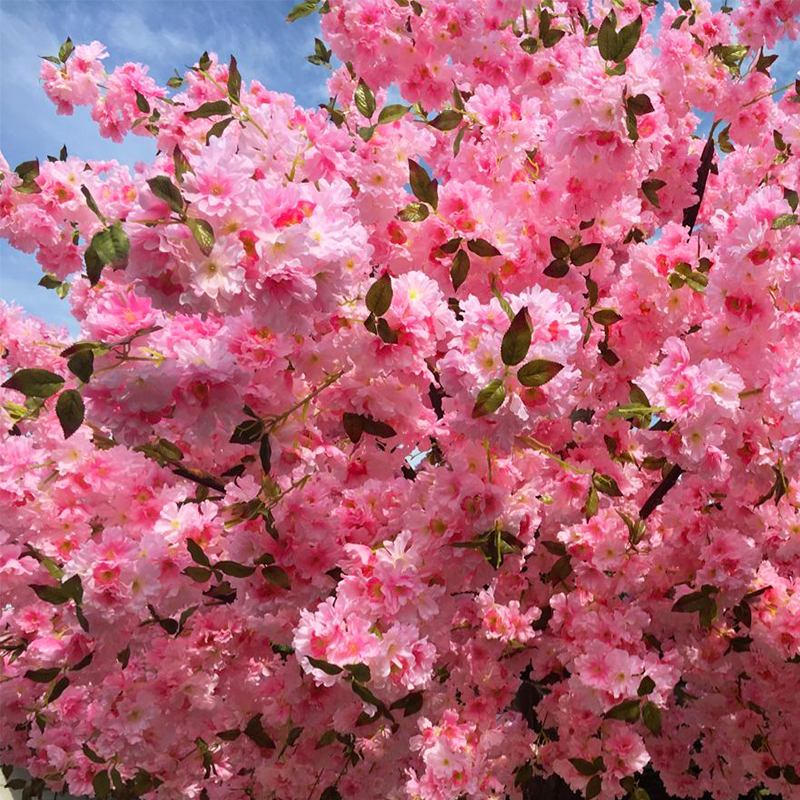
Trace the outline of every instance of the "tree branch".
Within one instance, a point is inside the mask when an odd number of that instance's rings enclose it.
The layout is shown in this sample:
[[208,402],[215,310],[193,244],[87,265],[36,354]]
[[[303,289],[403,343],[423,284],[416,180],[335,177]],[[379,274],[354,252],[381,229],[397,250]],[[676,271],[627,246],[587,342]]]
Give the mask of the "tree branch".
[[639,515],[640,519],[645,520],[664,499],[667,493],[673,488],[683,471],[679,465],[675,464],[647,499],[639,511]]

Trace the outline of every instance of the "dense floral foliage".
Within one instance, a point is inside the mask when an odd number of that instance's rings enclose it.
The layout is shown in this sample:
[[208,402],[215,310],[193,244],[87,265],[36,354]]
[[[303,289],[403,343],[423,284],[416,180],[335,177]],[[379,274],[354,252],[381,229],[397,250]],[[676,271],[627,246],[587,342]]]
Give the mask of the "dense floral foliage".
[[[652,0],[544,0],[305,0],[289,17],[320,12],[324,36],[311,60],[331,70],[329,104],[306,111],[211,54],[161,87],[135,62],[109,70],[102,44],[65,45],[41,64],[43,87],[63,115],[87,104],[103,136],[153,138],[154,162],[134,168],[67,155],[0,167],[0,235],[43,265],[43,284],[67,299],[81,332],[77,341],[7,305],[0,307],[4,374],[0,486],[0,762],[22,766],[51,787],[118,798],[440,799],[519,797],[533,776],[555,774],[589,798],[642,797],[637,775],[650,763],[675,796],[727,798],[758,787],[800,799],[800,495],[800,234],[798,224],[799,85],[776,88],[766,47],[798,32],[799,0],[753,0],[714,13],[705,0],[657,10]],[[699,138],[701,112],[715,121]]]

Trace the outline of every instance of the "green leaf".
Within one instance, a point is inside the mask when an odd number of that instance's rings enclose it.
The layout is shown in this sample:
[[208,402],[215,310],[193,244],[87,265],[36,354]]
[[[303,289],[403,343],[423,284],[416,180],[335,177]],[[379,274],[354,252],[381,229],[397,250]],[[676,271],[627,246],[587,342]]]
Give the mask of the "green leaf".
[[224,560],[216,563],[214,567],[223,573],[228,576],[240,578],[248,577],[254,573],[256,569],[255,567],[246,565],[234,561]]
[[638,688],[637,693],[640,697],[646,696],[652,693],[652,692],[656,687],[656,685],[652,678],[648,676],[645,676],[640,683]]
[[354,95],[355,104],[359,112],[368,119],[371,119],[376,109],[376,101],[373,93],[363,79],[360,79],[356,88]]
[[83,400],[79,392],[74,389],[68,389],[59,395],[56,407],[56,413],[62,428],[65,440],[75,433],[84,421],[85,411]]
[[601,248],[601,243],[591,243],[578,246],[571,251],[570,258],[573,265],[578,266],[582,266],[589,263],[595,259]]
[[454,140],[453,145],[453,153],[454,157],[458,155],[460,150],[461,144],[465,134],[467,128],[465,126],[460,128]]
[[599,766],[592,762],[582,758],[569,758],[568,760],[579,773],[584,776],[591,776],[596,774],[599,770]]
[[82,750],[84,754],[88,759],[94,763],[101,764],[105,763],[106,759],[104,759],[97,754],[93,749],[86,744],[82,744]]
[[506,392],[504,383],[502,379],[494,379],[479,392],[474,406],[472,412],[472,418],[479,418],[493,413],[501,407],[505,399]]
[[400,104],[392,104],[384,107],[381,111],[378,118],[378,125],[391,123],[400,119],[407,114],[410,109],[410,107]]
[[24,677],[27,679],[39,683],[48,683],[55,679],[60,674],[61,670],[58,666],[51,668],[45,668],[34,670],[26,670]]
[[389,310],[393,296],[393,292],[390,273],[386,272],[377,279],[367,291],[365,299],[367,309],[378,317],[382,316]]
[[78,352],[68,360],[67,365],[68,369],[84,383],[88,383],[93,373],[94,363],[94,352],[90,349],[85,349]]
[[342,796],[335,785],[328,785],[323,791],[320,796],[319,800],[342,800]]
[[623,701],[612,708],[603,716],[608,719],[612,719],[630,722],[635,722],[639,719],[640,711],[640,701],[636,698]]
[[179,146],[177,144],[173,151],[173,161],[176,180],[177,180],[179,184],[182,183],[185,174],[194,171]]
[[202,253],[207,256],[211,254],[215,241],[214,232],[212,226],[204,219],[187,218],[185,221]]
[[602,788],[602,777],[598,774],[593,775],[587,784],[585,791],[585,796],[586,800],[591,800],[599,794]]
[[2,384],[3,388],[13,389],[22,393],[27,397],[47,398],[58,392],[64,382],[64,378],[46,370],[33,368],[19,370]]
[[354,444],[358,443],[364,432],[363,417],[364,416],[350,412],[343,412],[343,426],[348,437]]
[[237,425],[230,439],[230,443],[245,444],[249,444],[259,440],[263,433],[264,427],[263,421],[259,419],[248,419]]
[[707,597],[703,592],[691,592],[680,597],[673,605],[671,610],[674,612],[685,613],[694,613],[700,611],[706,601]]
[[185,206],[185,204],[180,190],[167,175],[161,175],[150,179],[147,182],[153,194],[158,198],[165,202],[171,210],[178,214],[182,214]]
[[650,179],[645,181],[640,185],[643,193],[650,203],[657,208],[660,208],[660,202],[657,192],[667,184],[664,181],[659,179]]
[[92,781],[94,796],[99,800],[104,800],[109,794],[111,790],[111,784],[108,772],[104,770],[97,773],[94,777]]
[[798,225],[800,218],[797,214],[782,214],[774,219],[771,225],[771,229],[776,230],[780,230],[794,225]]
[[569,266],[566,261],[559,259],[554,259],[542,272],[549,277],[554,278],[563,278],[569,271]]
[[274,749],[275,744],[271,737],[264,731],[261,721],[262,714],[258,713],[249,720],[244,730],[244,734],[254,742],[258,746],[263,748]]
[[85,186],[81,186],[81,191],[89,208],[104,224],[105,222],[105,217],[101,212],[89,189]]
[[639,40],[641,33],[643,20],[640,15],[636,20],[625,26],[618,32],[616,42],[616,51],[613,60],[619,62],[623,61],[632,54]]
[[455,129],[463,121],[463,116],[461,112],[456,110],[445,110],[439,114],[431,121],[428,124],[438,130],[444,132]]
[[551,236],[549,241],[551,253],[555,259],[564,260],[568,259],[570,256],[570,247],[565,241],[555,236]]
[[661,736],[662,727],[661,711],[657,705],[651,701],[647,701],[642,705],[641,712],[643,722],[650,732],[657,736]]
[[72,54],[74,50],[74,46],[71,38],[67,37],[61,46],[59,50],[58,56],[61,62],[66,63],[69,58]]
[[495,276],[491,274],[491,290],[502,309],[506,314],[510,321],[514,319],[514,313],[512,308],[508,302],[497,288]]
[[126,266],[130,249],[130,242],[120,222],[118,221],[94,235],[90,246],[103,265],[110,265],[115,268],[122,268]]
[[800,785],[800,776],[797,772],[794,766],[790,765],[786,765],[783,769],[783,775],[788,784],[793,785]]
[[87,274],[91,286],[97,285],[101,277],[104,263],[97,253],[91,243],[84,253]]
[[237,61],[233,55],[230,56],[229,73],[227,81],[227,89],[229,96],[238,102],[240,98],[240,96],[242,81],[237,65]]
[[192,111],[186,112],[186,116],[192,119],[201,119],[219,115],[226,115],[231,113],[231,108],[230,103],[224,100],[218,100],[205,103]]
[[597,473],[592,476],[592,481],[593,485],[598,491],[611,497],[618,497],[622,496],[622,492],[620,490],[616,481],[613,477],[603,474],[597,474]]
[[212,571],[209,569],[204,567],[188,566],[182,572],[194,581],[198,583],[203,583],[209,580],[212,575]]
[[783,193],[785,199],[793,212],[797,210],[799,197],[797,191],[785,188],[784,189]]
[[47,704],[53,702],[59,698],[70,684],[69,678],[64,676],[56,683],[48,695],[46,701]]
[[428,207],[425,203],[416,202],[408,205],[398,213],[398,218],[403,221],[414,222],[424,221],[430,214]]
[[234,117],[228,117],[214,123],[208,131],[205,138],[206,145],[208,145],[211,138],[217,137],[221,137],[226,129],[234,119]]
[[622,320],[622,318],[614,309],[601,309],[593,313],[593,320],[598,324],[604,327],[608,327]]
[[242,732],[239,728],[234,728],[217,732],[216,736],[224,741],[234,741],[241,736]]
[[306,656],[308,662],[315,668],[319,669],[329,675],[337,675],[343,671],[342,667],[330,663],[324,660],[314,658],[310,656]]
[[282,568],[275,565],[262,567],[262,575],[267,581],[283,589],[288,590],[290,589],[290,580],[288,575]]
[[468,276],[471,266],[469,256],[465,251],[460,249],[456,254],[451,265],[450,274],[454,290],[455,292],[462,285]]
[[589,486],[589,490],[583,511],[587,521],[589,520],[597,513],[599,505],[599,496],[597,491],[593,484]]
[[371,679],[371,673],[369,667],[362,663],[345,665],[344,669],[350,673],[353,677],[353,679],[361,683],[368,683]]
[[135,90],[135,102],[138,110],[144,114],[150,114],[151,110],[150,105],[146,97],[139,92]]
[[390,438],[396,435],[396,432],[392,426],[384,422],[378,421],[366,416],[362,415],[362,423],[364,432],[371,435],[381,438]]
[[421,201],[428,204],[436,209],[438,205],[438,184],[436,180],[431,178],[423,167],[413,160],[408,158],[409,168],[409,182],[413,193],[416,198]]
[[187,538],[186,542],[188,551],[193,561],[202,566],[210,568],[211,567],[211,563],[200,545],[193,538]]
[[637,117],[654,112],[654,108],[650,99],[646,94],[638,94],[638,95],[627,97],[627,105]]
[[501,357],[504,364],[508,366],[514,366],[520,363],[526,356],[530,347],[532,334],[532,323],[527,307],[523,307],[515,316],[503,337],[501,347]]
[[597,41],[599,51],[603,59],[607,61],[613,61],[618,60],[615,58],[618,48],[616,28],[616,16],[613,9],[605,18],[601,24],[598,32]]
[[39,56],[44,60],[56,65],[60,68],[62,63],[58,57],[54,56]]
[[493,245],[487,241],[481,238],[467,241],[467,246],[469,250],[479,256],[488,258],[501,255],[500,251]]
[[532,37],[527,37],[520,42],[520,47],[527,53],[532,55],[537,52],[538,48],[538,42],[536,38]]
[[521,384],[527,387],[536,387],[544,385],[557,375],[563,368],[563,366],[555,362],[543,359],[535,359],[522,366],[516,375]]
[[270,439],[268,434],[265,434],[261,440],[259,448],[259,459],[264,473],[269,474],[271,467],[271,455],[272,455]]
[[309,15],[314,12],[317,8],[319,0],[304,0],[297,5],[287,14],[286,21],[290,23]]

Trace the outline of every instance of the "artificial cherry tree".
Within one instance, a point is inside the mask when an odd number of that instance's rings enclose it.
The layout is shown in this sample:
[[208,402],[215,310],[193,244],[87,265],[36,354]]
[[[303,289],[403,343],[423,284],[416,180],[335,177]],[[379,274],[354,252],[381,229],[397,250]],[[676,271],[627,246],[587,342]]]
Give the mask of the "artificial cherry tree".
[[747,0],[737,9],[691,0],[658,11],[653,0],[544,0],[305,0],[289,14],[292,21],[319,12],[324,36],[309,59],[330,71],[328,104],[307,111],[210,53],[160,87],[138,63],[109,69],[102,44],[65,45],[41,64],[43,87],[63,115],[85,104],[106,138],[152,138],[154,161],[134,168],[69,155],[0,166],[0,233],[14,248],[37,255],[45,286],[63,297],[81,329],[77,339],[3,304],[2,471],[0,475],[0,761],[29,769],[28,796],[47,786],[100,797],[449,800],[518,797],[554,774],[587,797],[647,799],[641,775],[653,769],[673,796],[727,798],[756,789],[800,798],[797,699],[800,688],[800,239],[798,224],[800,86],[775,86],[772,46],[798,33],[799,0]]

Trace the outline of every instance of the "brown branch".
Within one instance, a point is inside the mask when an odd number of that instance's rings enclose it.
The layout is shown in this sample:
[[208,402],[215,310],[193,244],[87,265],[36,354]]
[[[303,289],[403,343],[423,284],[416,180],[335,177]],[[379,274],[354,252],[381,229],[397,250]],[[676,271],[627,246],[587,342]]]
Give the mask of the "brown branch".
[[213,476],[201,470],[183,466],[172,466],[173,473],[196,483],[207,488],[215,490],[223,494],[227,491],[224,484]]
[[673,488],[683,471],[679,465],[675,464],[647,499],[641,508],[639,514],[640,519],[645,520],[664,499],[667,493]]
[[696,222],[706,187],[708,176],[712,167],[715,153],[714,135],[717,123],[714,123],[711,128],[708,139],[702,153],[696,180],[694,184],[694,190],[698,197],[697,203],[683,210],[683,225],[689,228],[690,234]]

